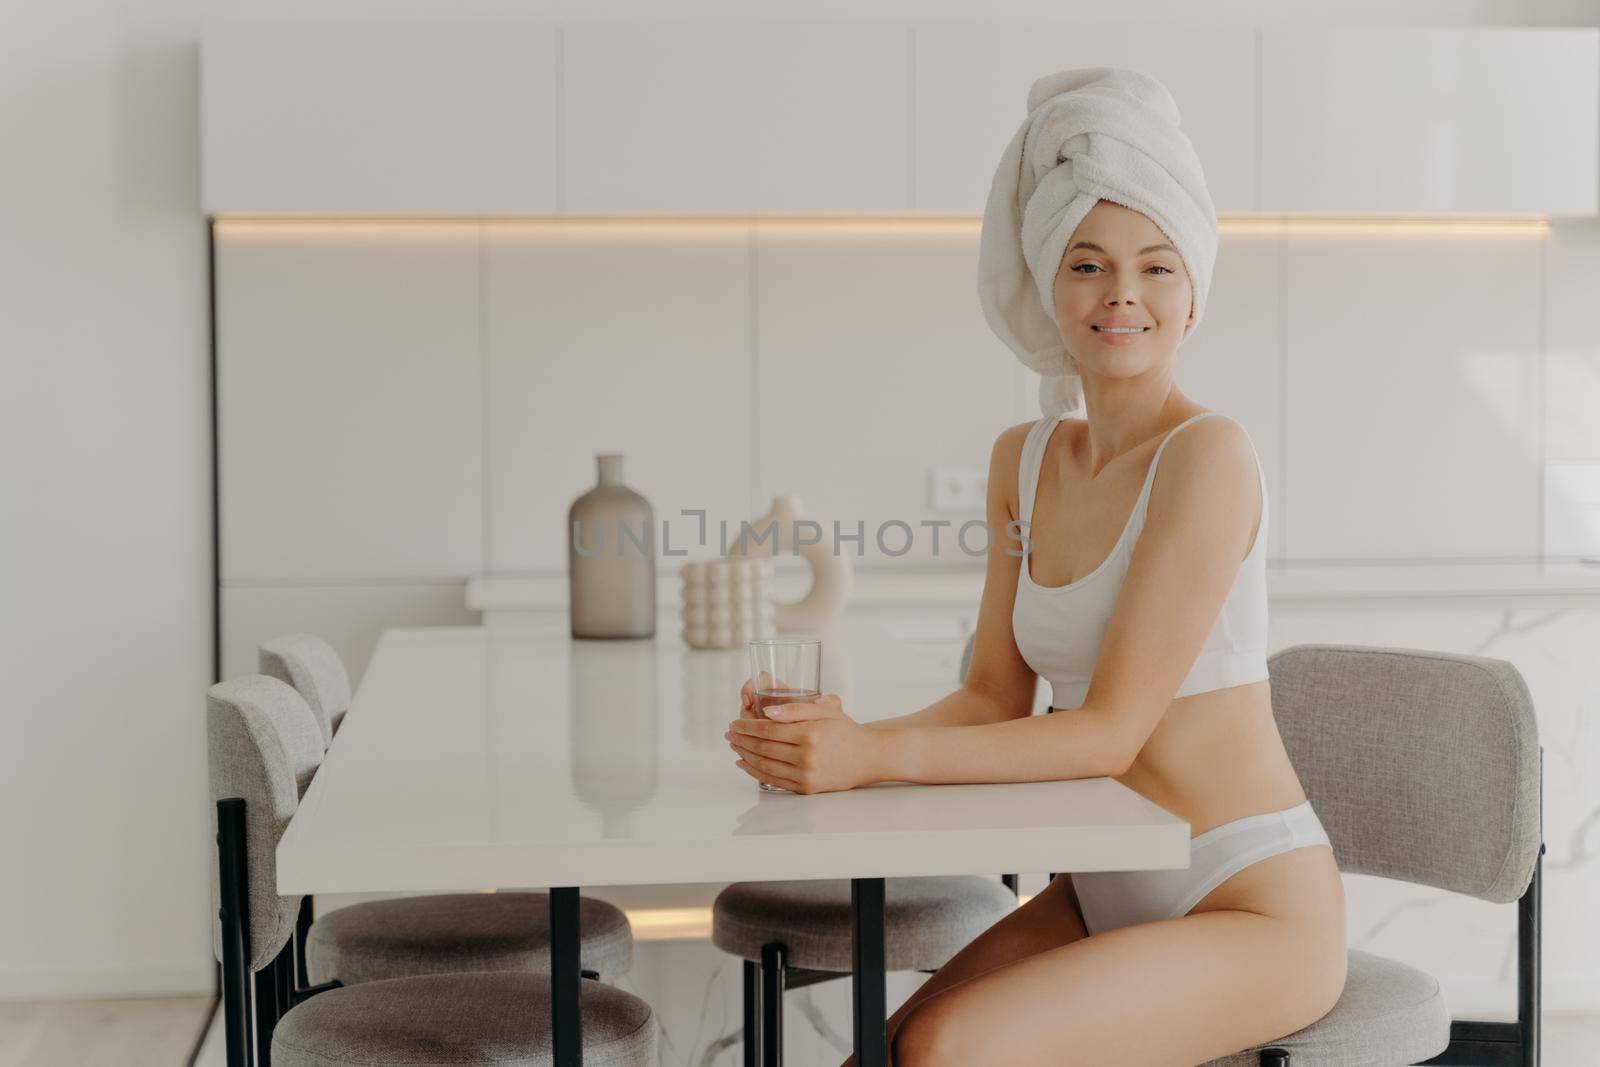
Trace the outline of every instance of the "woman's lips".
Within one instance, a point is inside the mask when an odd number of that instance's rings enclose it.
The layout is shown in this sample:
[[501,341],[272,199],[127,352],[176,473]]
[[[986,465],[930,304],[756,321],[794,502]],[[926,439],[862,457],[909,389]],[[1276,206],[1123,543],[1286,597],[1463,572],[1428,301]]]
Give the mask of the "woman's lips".
[[1095,327],[1090,327],[1101,342],[1109,345],[1118,346],[1133,343],[1149,330],[1149,327],[1140,328],[1130,333],[1126,328],[1110,329]]

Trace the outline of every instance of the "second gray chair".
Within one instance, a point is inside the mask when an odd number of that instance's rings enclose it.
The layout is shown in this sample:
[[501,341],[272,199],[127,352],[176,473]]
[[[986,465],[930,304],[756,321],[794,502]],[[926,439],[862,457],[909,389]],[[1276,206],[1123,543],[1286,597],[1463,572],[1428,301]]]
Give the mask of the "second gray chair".
[[324,749],[330,744],[351,703],[351,686],[346,668],[333,646],[313,633],[291,633],[262,643],[258,649],[258,669],[261,674],[277,678],[295,688],[307,703],[317,720],[323,736]]
[[[313,923],[309,896],[297,921],[298,979],[302,987],[337,980],[347,986],[370,981],[427,974],[496,971],[548,972],[549,935],[547,893],[510,892],[437,894],[366,902],[329,911]],[[345,667],[333,646],[314,634],[294,633],[265,642],[258,648],[261,673],[285,682],[298,692],[317,719],[325,748],[331,742],[351,702],[351,688]],[[587,974],[611,983],[632,968],[633,940],[626,915],[612,904],[584,896],[580,898],[581,958]]]
[[[848,879],[732,883],[720,892],[713,902],[712,942],[719,948],[743,959],[744,1065],[782,1067],[782,997],[786,990],[849,976],[852,971],[852,888]],[[973,939],[1016,908],[1016,895],[998,880],[977,876],[886,878],[884,898],[885,969],[935,971]]]

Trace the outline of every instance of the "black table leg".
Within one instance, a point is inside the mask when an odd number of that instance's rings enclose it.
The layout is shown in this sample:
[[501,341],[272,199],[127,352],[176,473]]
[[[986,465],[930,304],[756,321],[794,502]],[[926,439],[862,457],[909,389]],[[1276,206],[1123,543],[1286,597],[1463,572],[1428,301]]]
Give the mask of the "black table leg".
[[553,1031],[553,1059],[555,1067],[582,1067],[579,889],[571,888],[551,888],[549,895],[551,988]]
[[746,960],[743,964],[743,1067],[761,1067],[761,1007],[760,996],[761,966],[754,961]]
[[781,943],[770,943],[762,947],[760,1000],[762,1018],[760,1026],[761,1060],[762,1067],[781,1067],[783,1060],[783,1015],[785,976],[787,964],[786,947]]
[[852,880],[853,938],[853,1019],[855,1059],[857,1067],[887,1067],[885,937],[885,881],[881,878],[857,878]]

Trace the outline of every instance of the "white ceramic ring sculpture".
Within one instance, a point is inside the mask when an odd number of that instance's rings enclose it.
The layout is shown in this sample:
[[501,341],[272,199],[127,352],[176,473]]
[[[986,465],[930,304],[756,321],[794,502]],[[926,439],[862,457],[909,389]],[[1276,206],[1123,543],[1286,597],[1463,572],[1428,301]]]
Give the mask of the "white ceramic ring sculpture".
[[[853,587],[853,565],[849,557],[835,552],[829,538],[824,536],[811,543],[800,545],[798,554],[810,564],[812,582],[807,594],[795,603],[775,603],[776,628],[780,632],[819,632],[844,612]],[[742,534],[729,549],[729,557],[758,557],[795,552],[796,523],[808,521],[798,495],[775,495],[768,513],[749,523],[752,546]],[[768,527],[774,522],[778,525],[776,549]]]

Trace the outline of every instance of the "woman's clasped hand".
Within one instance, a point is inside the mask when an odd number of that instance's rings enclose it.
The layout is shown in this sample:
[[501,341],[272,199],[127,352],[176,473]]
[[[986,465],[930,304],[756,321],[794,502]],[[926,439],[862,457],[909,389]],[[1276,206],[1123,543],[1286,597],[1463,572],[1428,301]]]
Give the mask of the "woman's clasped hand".
[[883,780],[883,747],[888,735],[860,725],[844,712],[838,693],[824,693],[812,702],[769,705],[764,715],[757,711],[754,686],[748,680],[741,690],[741,717],[733,721],[724,737],[738,758],[737,765],[754,779],[801,794],[840,791]]

